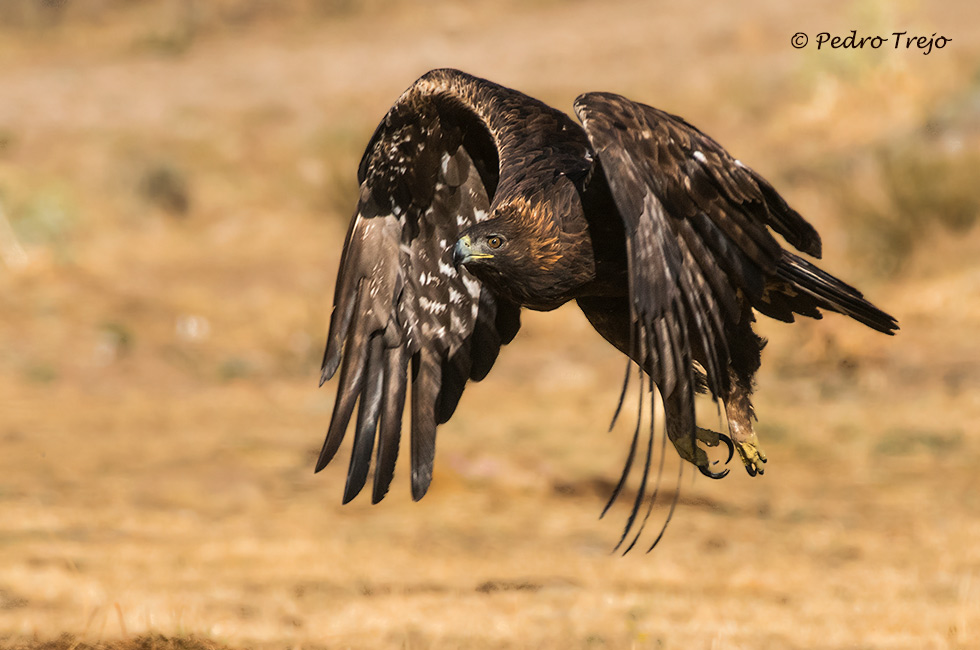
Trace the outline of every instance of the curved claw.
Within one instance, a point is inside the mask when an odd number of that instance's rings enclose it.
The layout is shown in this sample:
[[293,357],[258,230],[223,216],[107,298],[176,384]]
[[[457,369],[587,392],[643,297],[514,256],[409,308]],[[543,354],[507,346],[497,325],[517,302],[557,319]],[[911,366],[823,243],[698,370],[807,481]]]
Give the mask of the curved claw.
[[731,461],[734,456],[735,452],[735,445],[732,439],[728,436],[724,434],[719,433],[719,439],[725,443],[728,448],[728,457],[725,462],[726,465]]
[[[726,466],[734,456],[736,446],[732,438],[724,434],[708,429],[696,427],[696,439],[709,447],[716,447],[723,441],[728,449],[728,457],[725,462]],[[708,469],[709,462],[703,450],[694,445],[695,452],[691,458],[682,453],[682,457],[686,458],[696,465],[701,473],[710,478],[717,479],[724,478],[729,472],[729,468],[719,472],[713,472]],[[716,460],[712,465],[719,464]],[[679,446],[678,451],[682,451]]]
[[715,479],[719,479],[723,478],[729,474],[730,470],[729,468],[725,468],[722,472],[713,472],[703,466],[698,465],[698,470],[704,475],[709,478]]
[[700,442],[709,447],[716,447],[723,441],[728,449],[728,456],[725,462],[726,466],[732,459],[736,450],[742,451],[740,447],[731,437],[712,430],[699,427],[695,427],[695,435],[690,438],[685,437],[677,439],[671,439],[680,456],[698,467],[699,471],[706,476],[713,479],[720,479],[726,476],[731,471],[727,468],[719,472],[713,472],[708,469],[709,465],[717,465],[719,461],[710,462],[704,450],[696,442]]

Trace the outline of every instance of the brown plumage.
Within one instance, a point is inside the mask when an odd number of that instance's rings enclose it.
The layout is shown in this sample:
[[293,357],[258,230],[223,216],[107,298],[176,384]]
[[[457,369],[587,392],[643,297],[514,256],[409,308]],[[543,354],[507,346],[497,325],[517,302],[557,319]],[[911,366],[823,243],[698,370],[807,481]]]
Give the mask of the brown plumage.
[[[435,70],[424,75],[399,98],[372,136],[359,167],[360,197],[343,252],[320,383],[341,372],[333,415],[316,471],[333,459],[359,402],[344,503],[353,498],[365,485],[372,455],[376,457],[372,501],[383,499],[392,479],[410,373],[412,494],[421,499],[430,484],[437,425],[450,419],[468,379],[478,381],[488,374],[500,348],[518,332],[520,308],[549,310],[575,299],[596,330],[643,369],[647,391],[656,385],[664,401],[667,435],[681,456],[714,478],[703,447],[725,442],[754,476],[766,459],[756,443],[750,397],[764,342],[751,331],[755,311],[788,322],[798,315],[821,318],[821,309],[840,312],[886,334],[898,328],[895,320],[866,301],[857,290],[783,249],[773,232],[807,256],[821,257],[820,236],[765,180],[683,119],[613,94],[589,92],[574,102],[581,126],[561,112],[523,94],[455,70]],[[693,398],[698,389],[725,403],[729,436],[697,427]],[[641,485],[621,543],[635,522],[646,493],[653,452],[653,424],[651,416]],[[617,497],[638,454],[638,425],[622,477],[609,502]]]

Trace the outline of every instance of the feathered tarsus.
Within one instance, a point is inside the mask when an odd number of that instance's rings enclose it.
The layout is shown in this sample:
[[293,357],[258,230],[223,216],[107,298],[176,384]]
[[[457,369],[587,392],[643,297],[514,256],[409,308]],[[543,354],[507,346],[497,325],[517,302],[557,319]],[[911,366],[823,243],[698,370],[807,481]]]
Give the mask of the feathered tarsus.
[[[345,503],[362,490],[375,454],[373,501],[378,502],[388,490],[397,456],[405,398],[411,393],[412,495],[419,500],[431,481],[437,426],[451,417],[467,381],[486,377],[501,347],[517,335],[521,307],[548,311],[574,299],[600,334],[639,365],[664,402],[666,434],[682,457],[713,477],[704,448],[723,441],[739,453],[749,473],[761,472],[765,457],[757,445],[750,396],[763,342],[751,329],[755,311],[788,322],[798,315],[820,318],[822,310],[836,311],[888,335],[898,328],[896,321],[863,298],[860,292],[782,247],[774,233],[805,255],[821,257],[820,235],[759,175],[683,119],[610,93],[584,93],[573,104],[580,122],[522,93],[446,68],[426,73],[397,100],[371,137],[359,167],[360,196],[343,251],[321,382],[341,371],[333,416],[316,469],[321,470],[335,455],[358,403]],[[726,436],[696,426],[693,399],[699,386],[724,403],[730,430]],[[644,493],[642,486],[627,527],[635,521]],[[645,486],[652,453],[647,449],[643,479]],[[623,480],[638,447],[634,441]]]

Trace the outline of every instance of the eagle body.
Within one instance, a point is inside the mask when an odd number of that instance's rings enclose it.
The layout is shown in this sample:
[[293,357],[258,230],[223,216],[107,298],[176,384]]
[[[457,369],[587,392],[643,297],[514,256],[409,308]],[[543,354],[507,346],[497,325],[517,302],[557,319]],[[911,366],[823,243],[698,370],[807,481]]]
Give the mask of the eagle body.
[[[765,457],[757,445],[750,397],[764,342],[751,331],[756,312],[791,323],[797,314],[820,319],[822,310],[836,311],[889,335],[898,323],[862,297],[860,292],[783,247],[776,236],[806,255],[820,258],[820,235],[760,176],[682,118],[610,93],[586,93],[574,102],[579,121],[524,94],[456,70],[442,69],[424,74],[394,104],[372,135],[358,169],[360,196],[343,251],[320,383],[341,371],[334,411],[316,470],[320,470],[335,456],[358,404],[344,503],[362,490],[374,457],[373,502],[381,500],[390,486],[401,437],[402,417],[411,382],[412,497],[421,499],[430,484],[437,426],[451,418],[467,381],[485,378],[500,349],[517,335],[521,308],[548,311],[574,299],[595,329],[642,370],[649,393],[655,384],[664,402],[666,434],[681,456],[714,478],[704,448],[724,442],[738,453],[750,474],[761,472]],[[724,403],[729,435],[696,426],[693,395],[699,390]],[[652,417],[641,485],[627,527],[628,531],[642,502],[651,463]],[[639,426],[620,483],[609,502],[616,498],[637,455]]]

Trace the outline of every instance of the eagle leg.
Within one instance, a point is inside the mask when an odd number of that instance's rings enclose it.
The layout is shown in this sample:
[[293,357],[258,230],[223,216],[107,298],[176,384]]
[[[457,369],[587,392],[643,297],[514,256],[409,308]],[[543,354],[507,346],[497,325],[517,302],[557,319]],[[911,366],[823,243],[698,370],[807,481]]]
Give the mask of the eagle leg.
[[759,366],[761,352],[766,342],[748,329],[742,340],[742,344],[733,356],[729,370],[730,376],[730,392],[724,400],[730,435],[736,449],[749,475],[754,476],[765,473],[763,465],[767,462],[767,456],[759,446],[759,441],[753,427],[755,416],[751,400],[753,377]]
[[759,446],[758,438],[753,429],[751,418],[751,404],[747,411],[737,407],[738,400],[732,400],[730,395],[730,401],[726,402],[726,410],[732,441],[749,475],[754,476],[765,473],[763,465],[767,462],[767,456]]
[[711,478],[720,479],[730,473],[727,468],[720,472],[714,472],[709,469],[713,464],[704,449],[698,445],[699,441],[710,447],[717,447],[723,440],[729,450],[728,461],[734,456],[734,446],[729,437],[714,431],[695,426],[693,404],[685,397],[676,394],[664,399],[665,417],[665,426],[667,435],[681,458],[697,466],[701,473]]

